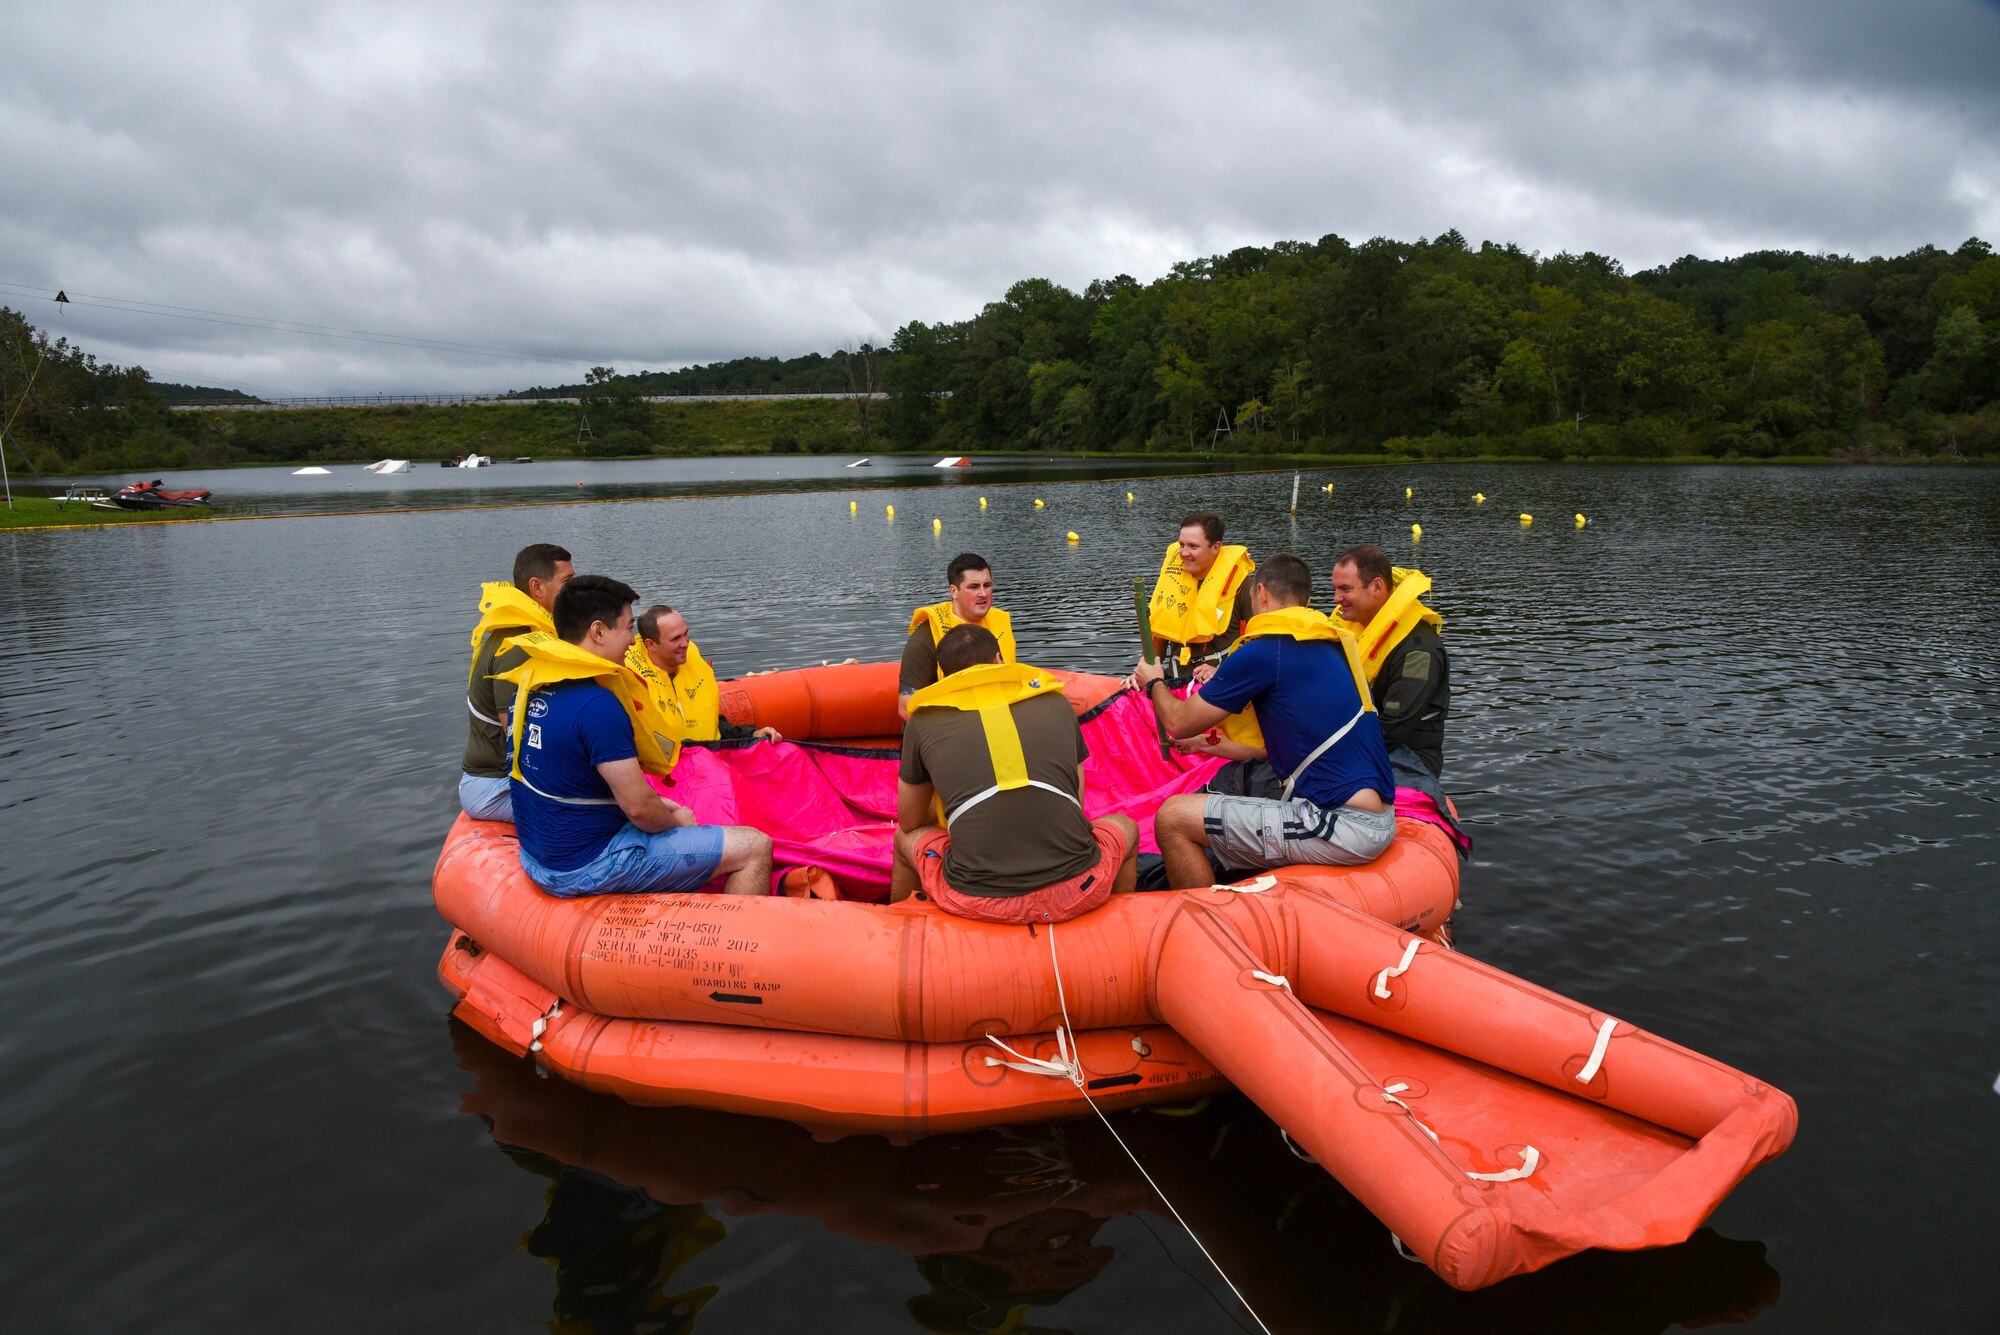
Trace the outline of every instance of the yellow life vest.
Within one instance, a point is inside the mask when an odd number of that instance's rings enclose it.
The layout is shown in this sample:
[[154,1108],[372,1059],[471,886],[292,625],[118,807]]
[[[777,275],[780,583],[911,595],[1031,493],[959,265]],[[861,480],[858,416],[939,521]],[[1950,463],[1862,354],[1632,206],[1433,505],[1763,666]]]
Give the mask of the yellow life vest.
[[[1299,606],[1279,609],[1256,615],[1248,620],[1231,652],[1253,638],[1279,636],[1302,641],[1337,642],[1342,647],[1364,711],[1375,711],[1369,684],[1361,660],[1355,635],[1341,623],[1309,607]],[[1261,748],[1266,745],[1252,706],[1247,704],[1243,710],[1226,718],[1218,727],[1230,740]]]
[[523,779],[519,758],[531,691],[564,681],[593,680],[609,689],[624,708],[632,724],[639,762],[643,771],[662,777],[669,775],[677,759],[680,743],[673,724],[653,701],[650,685],[622,663],[615,663],[546,632],[535,631],[508,639],[502,649],[522,648],[528,656],[522,664],[495,677],[515,682],[521,697],[514,712],[511,745],[513,778]]
[[1062,692],[1063,684],[1035,667],[1013,664],[985,664],[961,670],[915,692],[910,699],[911,715],[924,708],[949,708],[978,713],[995,776],[995,785],[973,796],[943,818],[947,826],[961,814],[998,793],[1032,786],[1051,792],[1081,807],[1074,795],[1063,788],[1029,778],[1018,730],[1011,714],[1011,705],[1041,695]]
[[1168,546],[1150,602],[1149,622],[1153,635],[1182,646],[1180,660],[1183,664],[1191,659],[1187,645],[1215,640],[1227,628],[1238,590],[1256,569],[1245,547],[1225,544],[1219,551],[1213,565],[1199,584],[1182,568],[1178,543]]
[[483,584],[478,609],[481,615],[469,639],[474,659],[468,670],[468,691],[471,687],[482,642],[489,633],[500,630],[555,632],[551,614],[510,582],[488,582]]
[[720,738],[719,686],[713,669],[701,655],[696,644],[690,640],[686,659],[677,672],[671,676],[656,666],[646,652],[642,641],[636,638],[626,656],[625,663],[648,684],[655,702],[667,721],[676,727],[677,736],[683,741],[714,741]]
[[[1008,664],[1016,663],[1016,643],[1012,632],[1010,614],[998,608],[989,608],[983,623],[969,623],[957,613],[955,605],[949,600],[939,603],[919,607],[912,614],[906,633],[913,633],[921,623],[928,626],[934,647],[948,630],[963,624],[979,624],[994,634],[999,643],[1003,661]],[[939,670],[940,681],[944,674]]]
[[[1388,599],[1357,635],[1360,658],[1370,682],[1374,680],[1383,664],[1397,645],[1425,621],[1441,629],[1441,616],[1419,600],[1433,587],[1428,577],[1418,570],[1392,566],[1391,579],[1392,591]],[[1341,621],[1341,628],[1354,632],[1352,624]]]

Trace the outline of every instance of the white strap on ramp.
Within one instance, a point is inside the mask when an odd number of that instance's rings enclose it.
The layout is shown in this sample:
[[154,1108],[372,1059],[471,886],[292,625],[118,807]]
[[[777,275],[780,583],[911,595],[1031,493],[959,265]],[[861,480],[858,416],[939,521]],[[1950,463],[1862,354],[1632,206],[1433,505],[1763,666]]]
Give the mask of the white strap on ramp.
[[1421,942],[1416,938],[1411,938],[1399,963],[1384,970],[1379,974],[1373,990],[1374,996],[1380,999],[1389,999],[1393,994],[1388,986],[1388,980],[1400,976],[1409,969],[1419,950]]
[[1538,1169],[1540,1157],[1539,1151],[1534,1146],[1525,1146],[1521,1153],[1522,1167],[1493,1173],[1466,1172],[1465,1176],[1474,1180],[1501,1183],[1519,1180],[1530,1176]]
[[1617,1019],[1607,1017],[1599,1029],[1593,1049],[1584,1067],[1580,1069],[1575,1078],[1580,1083],[1589,1084],[1599,1070],[1604,1059],[1613,1030],[1618,1023]]

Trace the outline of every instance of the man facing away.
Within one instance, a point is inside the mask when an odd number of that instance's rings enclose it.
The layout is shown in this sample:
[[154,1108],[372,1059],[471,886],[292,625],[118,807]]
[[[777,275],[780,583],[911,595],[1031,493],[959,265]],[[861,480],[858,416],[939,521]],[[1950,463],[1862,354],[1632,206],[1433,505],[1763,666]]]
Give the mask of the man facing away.
[[697,742],[746,739],[783,740],[776,728],[740,725],[721,718],[719,685],[714,670],[691,639],[684,615],[669,606],[655,603],[636,618],[637,638],[623,661],[649,683],[658,706],[669,720],[677,720],[680,740]]
[[945,634],[961,623],[985,627],[998,641],[1003,662],[1016,662],[1016,645],[1008,612],[993,607],[994,587],[992,572],[985,557],[972,553],[960,553],[947,565],[948,600],[916,608],[911,617],[899,674],[898,703],[900,716],[908,719],[911,695],[943,678],[936,656],[936,646]]
[[678,741],[662,733],[650,690],[622,662],[632,642],[633,590],[621,581],[601,576],[577,576],[565,586],[552,607],[555,633],[520,637],[528,657],[515,675],[523,696],[514,725],[513,803],[523,868],[542,889],[561,897],[614,893],[695,891],[722,873],[729,894],[769,894],[773,844],[766,834],[746,827],[700,826],[689,809],[662,797],[646,782],[642,758],[655,773],[665,774],[678,752]]
[[[890,899],[901,900],[920,888],[940,907],[961,916],[1002,923],[1066,921],[1103,904],[1110,895],[1134,888],[1138,829],[1129,817],[1085,818],[1082,764],[1089,754],[1074,712],[1059,683],[1031,666],[1004,663],[997,638],[987,628],[963,624],[948,631],[937,645],[936,661],[945,678],[914,693],[902,743],[898,790],[898,820]],[[944,826],[933,823],[933,799],[943,808]]]
[[473,658],[465,693],[470,725],[458,789],[462,810],[476,819],[503,821],[513,820],[506,740],[507,717],[515,694],[514,685],[493,675],[515,669],[526,659],[523,650],[502,650],[507,639],[533,629],[553,633],[550,611],[558,592],[574,573],[570,552],[558,546],[541,542],[523,548],[514,558],[512,583],[493,582],[482,585],[479,621],[472,634]]
[[1310,608],[1311,573],[1297,556],[1274,555],[1253,577],[1251,619],[1244,625],[1241,641],[1198,692],[1182,700],[1167,690],[1159,666],[1141,662],[1132,674],[1172,738],[1194,737],[1248,705],[1254,705],[1271,763],[1286,780],[1278,799],[1195,793],[1170,797],[1156,815],[1155,828],[1170,888],[1207,885],[1214,873],[1203,850],[1210,849],[1229,868],[1262,869],[1299,863],[1349,865],[1369,862],[1385,851],[1395,835],[1394,786],[1385,746],[1351,642],[1333,622]]
[[1366,543],[1344,551],[1334,560],[1332,582],[1342,624],[1354,631],[1386,743],[1394,763],[1404,765],[1413,756],[1434,780],[1441,778],[1444,729],[1449,710],[1449,662],[1441,636],[1441,617],[1419,600],[1432,586],[1422,571],[1393,567],[1379,547]]
[[1257,569],[1243,545],[1223,545],[1224,523],[1218,514],[1203,511],[1184,516],[1177,541],[1167,549],[1150,602],[1149,619],[1155,648],[1170,682],[1206,680],[1251,614],[1249,577]]

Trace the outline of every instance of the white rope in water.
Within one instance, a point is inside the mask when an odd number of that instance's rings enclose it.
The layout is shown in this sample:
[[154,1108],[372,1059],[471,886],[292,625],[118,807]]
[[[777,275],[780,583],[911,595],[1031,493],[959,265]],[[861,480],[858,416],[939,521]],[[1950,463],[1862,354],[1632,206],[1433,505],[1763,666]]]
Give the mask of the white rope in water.
[[1389,979],[1400,976],[1408,970],[1417,954],[1421,943],[1420,939],[1413,937],[1409,942],[1398,964],[1385,969],[1379,974],[1374,989],[1374,995],[1379,999],[1388,999],[1393,995],[1387,984]]
[[[1272,1335],[1271,1330],[1149,1173],[1136,1154],[1130,1149],[1109,1118],[1090,1096],[1080,1063],[1071,1057],[1065,1032],[1071,1027],[1056,949],[1054,924],[1049,924],[1047,934],[1063,1023],[1057,1030],[1058,1047],[1064,1059],[1062,1063],[1021,1060],[1046,1068],[1042,1074],[1060,1074],[1069,1079],[1168,1210],[1265,1335]],[[989,1066],[1000,1059],[987,1058]],[[1005,1046],[989,1036],[989,1041]],[[1058,1065],[1068,1068],[1058,1071]]]
[[1579,1083],[1589,1084],[1599,1070],[1605,1056],[1613,1030],[1618,1022],[1615,1018],[1607,1017],[1599,1029],[1593,1049],[1586,1064],[1577,1074],[1576,1078]]

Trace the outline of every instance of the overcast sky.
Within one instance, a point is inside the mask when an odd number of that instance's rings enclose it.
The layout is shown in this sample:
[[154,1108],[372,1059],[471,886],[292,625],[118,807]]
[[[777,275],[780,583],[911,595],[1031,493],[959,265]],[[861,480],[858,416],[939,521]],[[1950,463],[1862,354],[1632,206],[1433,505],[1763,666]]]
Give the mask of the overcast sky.
[[[634,370],[887,340],[903,322],[963,320],[1024,276],[1072,286],[1123,272],[1147,282],[1178,260],[1286,238],[1463,235],[1549,252],[1596,250],[1639,270],[1689,253],[1716,258],[1762,247],[1877,255],[2000,237],[2000,0],[1696,0],[1644,5],[1605,0],[1382,0],[1378,3],[953,5],[432,3],[36,5],[6,0],[7,65],[0,100],[0,300],[111,361],[142,363],[157,377],[285,394],[474,390],[576,381],[594,363]],[[337,328],[351,336],[275,332],[271,321]],[[422,340],[519,356],[409,346]]]

